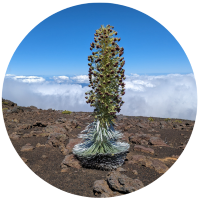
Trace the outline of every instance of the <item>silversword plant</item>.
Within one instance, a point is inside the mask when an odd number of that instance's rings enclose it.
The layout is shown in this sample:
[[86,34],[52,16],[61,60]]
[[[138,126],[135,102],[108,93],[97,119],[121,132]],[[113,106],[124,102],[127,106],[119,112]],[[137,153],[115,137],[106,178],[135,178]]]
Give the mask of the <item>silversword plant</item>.
[[87,126],[83,132],[86,134],[82,134],[78,137],[83,138],[83,143],[74,146],[73,152],[78,158],[84,166],[110,170],[111,169],[119,167],[123,164],[126,154],[129,148],[129,144],[118,140],[124,135],[120,132],[115,130],[113,121],[116,117],[116,113],[119,112],[121,107],[124,103],[121,96],[125,94],[125,83],[123,82],[125,79],[125,71],[123,68],[125,61],[123,55],[124,51],[124,47],[119,47],[118,42],[122,39],[117,37],[117,32],[113,30],[114,26],[107,25],[106,27],[102,26],[98,29],[94,35],[94,42],[90,43],[92,54],[88,56],[89,74],[89,79],[91,90],[85,93],[86,95],[87,103],[94,108],[93,114],[95,118],[94,122]]

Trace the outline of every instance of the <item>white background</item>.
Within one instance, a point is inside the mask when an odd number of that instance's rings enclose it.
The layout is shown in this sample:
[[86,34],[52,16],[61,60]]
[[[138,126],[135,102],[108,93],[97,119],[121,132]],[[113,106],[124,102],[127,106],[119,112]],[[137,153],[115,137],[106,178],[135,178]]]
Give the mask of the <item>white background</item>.
[[[122,197],[108,198],[103,200],[116,201],[122,200],[141,201],[153,201],[157,202],[174,201],[200,201],[199,188],[200,175],[199,172],[200,165],[199,160],[200,149],[199,145],[200,141],[199,132],[199,112],[197,112],[197,117],[195,126],[189,142],[185,150],[179,159],[170,170],[157,180],[143,189],[134,193],[126,195]],[[156,20],[164,26],[178,41],[186,53],[189,59],[195,75],[198,91],[200,83],[199,81],[200,75],[199,69],[200,65],[199,56],[200,38],[199,21],[200,17],[198,0],[146,0],[120,1],[116,0],[106,2],[119,4],[134,8],[148,15]],[[101,2],[105,1],[80,1],[75,0],[71,1],[63,0],[8,0],[0,2],[0,67],[1,72],[0,77],[1,81],[0,84],[2,89],[5,72],[11,58],[19,44],[30,31],[38,24],[46,18],[59,11],[72,6],[86,3]],[[36,175],[25,165],[16,152],[9,139],[5,128],[2,116],[0,122],[1,126],[0,159],[1,165],[0,169],[1,197],[1,201],[18,201],[22,202],[29,201],[66,201],[70,200],[93,201],[94,199],[72,195],[58,189],[50,185],[41,179]]]

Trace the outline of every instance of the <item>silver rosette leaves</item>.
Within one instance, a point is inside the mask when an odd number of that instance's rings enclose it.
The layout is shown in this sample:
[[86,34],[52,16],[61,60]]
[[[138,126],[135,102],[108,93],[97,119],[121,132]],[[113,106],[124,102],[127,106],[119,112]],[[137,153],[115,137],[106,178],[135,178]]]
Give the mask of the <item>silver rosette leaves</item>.
[[119,139],[123,137],[123,134],[120,132],[115,130],[113,126],[113,123],[107,124],[106,123],[106,127],[101,127],[100,121],[98,120],[97,120],[92,123],[88,125],[84,131],[81,132],[85,134],[80,134],[79,137],[83,139],[83,142],[74,146],[73,151],[73,152],[80,161],[81,162],[83,167],[93,168],[105,170],[111,170],[116,168],[122,165],[123,164],[130,146],[129,144],[124,142],[120,142]]

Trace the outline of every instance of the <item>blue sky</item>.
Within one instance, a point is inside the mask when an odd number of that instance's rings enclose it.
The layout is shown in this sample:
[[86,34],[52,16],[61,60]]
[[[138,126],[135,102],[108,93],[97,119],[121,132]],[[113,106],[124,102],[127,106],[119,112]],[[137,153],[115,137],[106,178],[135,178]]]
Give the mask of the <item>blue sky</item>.
[[192,68],[182,48],[173,36],[159,23],[150,17],[134,9],[119,5],[103,3],[96,3],[92,4],[85,4],[69,8],[61,11],[51,16],[43,21],[38,25],[25,37],[16,50],[9,64],[6,74],[25,75],[44,75],[48,76],[53,75],[76,75],[87,74],[88,70],[88,65],[87,56],[91,54],[90,47],[90,43],[93,42],[95,30],[99,28],[102,24],[105,25],[109,24],[115,27],[114,29],[118,32],[118,36],[122,38],[118,45],[125,47],[124,56],[126,63],[124,67],[126,74],[136,73],[139,74],[165,74],[174,73],[185,74],[192,73]]

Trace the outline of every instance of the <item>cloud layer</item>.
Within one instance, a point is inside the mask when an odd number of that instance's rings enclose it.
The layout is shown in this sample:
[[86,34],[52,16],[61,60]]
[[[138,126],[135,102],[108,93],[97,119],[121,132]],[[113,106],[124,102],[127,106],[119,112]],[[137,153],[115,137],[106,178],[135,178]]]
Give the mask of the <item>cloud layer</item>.
[[[167,118],[175,118],[195,120],[197,108],[197,93],[195,80],[193,74],[182,75],[178,74],[173,74],[157,76],[145,76],[134,74],[126,77],[126,94],[122,97],[125,102],[120,113],[132,116],[147,116]],[[16,102],[19,106],[28,106],[33,105],[39,108],[46,109],[50,108],[59,110],[84,111],[94,111],[85,101],[85,92],[89,90],[89,87],[77,84],[80,83],[88,83],[88,75],[80,75],[75,77],[59,76],[54,76],[52,82],[46,81],[43,77],[33,76],[24,76],[6,75],[3,88],[3,98]]]

